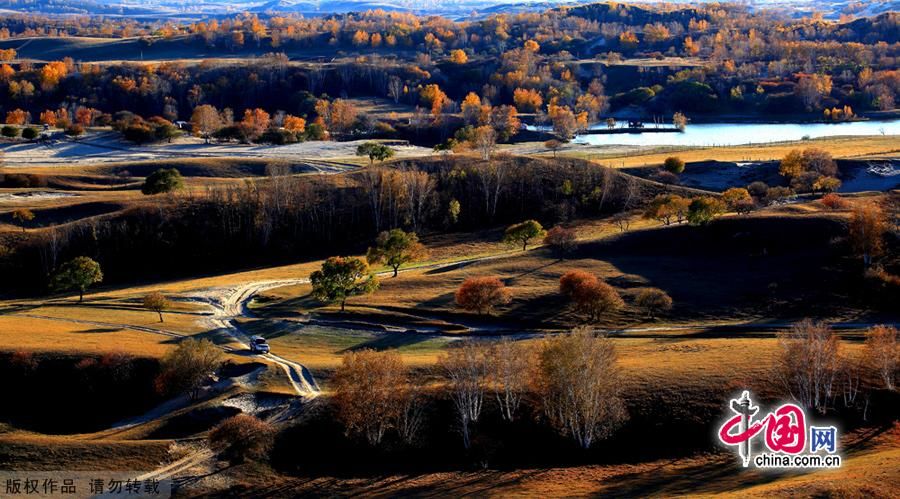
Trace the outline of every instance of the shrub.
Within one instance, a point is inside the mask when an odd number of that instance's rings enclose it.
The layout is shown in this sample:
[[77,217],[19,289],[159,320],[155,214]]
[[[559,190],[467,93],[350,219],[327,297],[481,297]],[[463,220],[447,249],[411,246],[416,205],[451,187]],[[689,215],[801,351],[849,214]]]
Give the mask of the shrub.
[[159,169],[147,177],[141,189],[142,193],[146,195],[152,195],[170,192],[183,188],[184,182],[180,172],[174,168]]
[[572,298],[575,293],[577,288],[582,285],[598,281],[598,278],[593,274],[589,272],[578,270],[573,270],[567,272],[560,277],[560,283],[559,285],[560,293],[567,297]]
[[792,196],[793,196],[793,192],[790,188],[784,187],[771,187],[767,189],[764,199],[765,204],[770,205],[775,203],[780,202]]
[[575,229],[571,228],[567,228],[560,226],[555,226],[549,230],[544,238],[544,244],[549,246],[555,250],[558,254],[563,255],[572,251],[576,245],[577,234]]
[[320,124],[316,123],[312,123],[307,126],[305,135],[307,140],[316,141],[326,140],[328,136],[326,129]]
[[5,137],[10,138],[14,138],[19,135],[19,131],[18,127],[6,125],[0,129],[0,133]]
[[264,143],[270,143],[274,145],[283,145],[297,142],[296,134],[288,130],[267,129],[255,142]]
[[765,197],[769,187],[767,184],[761,181],[755,181],[747,186],[747,190],[751,196],[757,199],[762,199]]
[[510,293],[501,280],[497,277],[472,277],[465,280],[455,294],[455,301],[458,306],[466,310],[475,311],[481,314],[488,314],[493,313],[495,307],[509,303],[511,299]]
[[210,432],[208,439],[212,448],[219,449],[223,456],[230,462],[234,464],[242,463],[248,459],[261,459],[265,457],[274,441],[275,429],[272,425],[251,415],[245,414],[238,414],[223,421]]
[[845,209],[849,207],[850,203],[845,199],[841,196],[837,194],[832,192],[827,194],[821,198],[820,202],[826,207],[833,210]]
[[747,189],[734,187],[736,188],[728,188],[722,195],[723,200],[731,211],[738,211],[738,206],[742,203],[748,201],[752,202],[752,197]]
[[671,310],[673,302],[670,296],[662,290],[655,288],[646,288],[639,291],[635,299],[635,304],[646,312],[649,317],[655,317],[659,312]]
[[209,340],[188,338],[182,341],[161,360],[161,372],[156,381],[156,389],[160,394],[174,395],[182,393],[188,393],[192,399],[196,399],[203,384],[212,377],[224,362],[224,353]]
[[65,128],[64,133],[71,137],[77,137],[82,135],[86,132],[83,126],[79,124],[71,124]]
[[39,136],[39,131],[34,128],[28,127],[22,130],[22,138],[29,140],[33,140]]
[[685,163],[681,158],[677,157],[667,157],[664,162],[663,167],[665,170],[674,174],[680,174],[684,171],[685,167]]

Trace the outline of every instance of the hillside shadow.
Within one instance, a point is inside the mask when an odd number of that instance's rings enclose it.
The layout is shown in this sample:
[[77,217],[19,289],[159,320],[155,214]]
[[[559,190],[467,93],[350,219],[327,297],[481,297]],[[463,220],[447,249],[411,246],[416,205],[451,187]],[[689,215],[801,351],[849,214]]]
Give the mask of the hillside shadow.
[[75,332],[79,334],[109,333],[118,332],[122,329],[112,328],[95,328],[91,329],[76,331]]
[[720,463],[681,467],[673,467],[663,464],[649,472],[637,472],[615,477],[610,485],[602,490],[602,496],[619,498],[665,496],[671,496],[694,493],[724,493],[772,482],[784,477],[787,473],[755,473],[745,472],[734,460],[724,459]]
[[841,251],[832,242],[846,231],[839,221],[821,218],[785,217],[727,217],[701,227],[681,225],[623,234],[614,239],[581,244],[572,257],[606,261],[625,275],[612,283],[629,288],[637,284],[661,288],[673,298],[677,312],[683,318],[718,318],[752,312],[757,315],[761,310],[771,317],[833,315],[836,307],[847,302],[841,296],[848,283],[840,268]]

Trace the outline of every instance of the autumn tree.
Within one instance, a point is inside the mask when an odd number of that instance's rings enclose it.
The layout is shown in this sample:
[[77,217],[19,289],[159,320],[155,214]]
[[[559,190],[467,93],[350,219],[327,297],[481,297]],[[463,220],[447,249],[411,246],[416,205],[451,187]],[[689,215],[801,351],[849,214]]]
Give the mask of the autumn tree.
[[680,112],[676,112],[673,116],[673,125],[680,130],[683,131],[685,130],[689,120],[684,114]]
[[40,114],[39,118],[39,122],[50,127],[55,127],[57,124],[57,113],[51,110],[46,110]]
[[306,128],[306,120],[303,118],[295,116],[289,114],[284,117],[283,124],[283,128],[288,131],[296,133],[301,133],[305,132]]
[[627,419],[627,412],[621,394],[622,379],[615,348],[611,340],[605,337],[594,335],[588,328],[579,328],[568,334],[547,337],[540,351],[538,365],[540,374],[534,377],[543,412],[558,433],[573,439],[582,449],[587,449],[598,440],[608,437]]
[[505,142],[518,133],[521,126],[521,122],[518,117],[518,113],[514,107],[502,105],[492,109],[489,118],[490,125],[496,131],[498,140]]
[[464,99],[460,106],[462,115],[465,122],[472,125],[476,124],[482,121],[482,116],[486,114],[490,107],[483,105],[480,97],[475,92],[469,92]]
[[155,312],[158,314],[160,323],[164,322],[162,313],[166,308],[170,307],[170,302],[161,292],[156,291],[148,294],[143,297],[142,302],[144,308]]
[[575,249],[577,242],[577,231],[573,228],[568,228],[561,226],[555,226],[545,233],[544,244],[554,249],[559,255],[564,255]]
[[888,228],[887,220],[881,208],[873,203],[858,203],[852,210],[849,226],[849,238],[852,249],[858,255],[862,257],[864,265],[868,267],[872,264],[873,260],[884,253],[884,236]]
[[240,126],[244,131],[246,135],[252,139],[258,138],[269,127],[270,121],[270,114],[259,108],[245,110]]
[[522,112],[536,112],[543,106],[543,99],[540,93],[534,89],[516,88],[513,94],[513,101],[517,109]]
[[620,45],[625,48],[632,48],[636,47],[639,43],[637,36],[631,31],[624,31],[619,35],[618,40]]
[[224,352],[208,339],[200,339],[188,338],[179,342],[176,347],[164,356],[160,363],[160,373],[155,382],[156,387],[158,392],[169,395],[188,393],[191,399],[195,400],[199,395],[201,387],[216,374],[223,364],[225,359]]
[[743,188],[734,187],[726,190],[722,195],[722,199],[730,210],[740,212],[745,208],[747,203],[753,204],[753,200],[747,189]]
[[428,84],[421,90],[420,95],[422,101],[430,107],[432,115],[436,120],[440,118],[444,109],[450,102],[450,100],[446,93],[443,92],[437,84]]
[[30,209],[24,208],[20,208],[12,211],[12,218],[22,227],[22,231],[25,232],[27,224],[35,219],[35,215]]
[[820,148],[806,148],[802,154],[802,162],[806,171],[813,171],[822,176],[834,176],[839,173],[837,165],[830,153]]
[[211,448],[218,450],[222,456],[232,464],[240,464],[249,459],[264,459],[274,442],[276,430],[270,423],[261,420],[253,415],[241,413],[227,418],[210,431],[208,438]]
[[521,244],[524,252],[527,248],[527,244],[533,239],[545,237],[546,232],[540,223],[535,220],[527,220],[520,223],[509,226],[504,233],[503,242],[510,244]]
[[331,102],[320,98],[315,105],[315,111],[325,124],[328,131],[339,133],[345,133],[351,130],[358,117],[358,111],[355,105],[352,101],[341,99],[336,99]]
[[802,154],[800,150],[795,149],[790,151],[781,159],[779,167],[779,173],[783,176],[791,178],[799,175],[804,172],[805,168],[802,161]]
[[513,421],[522,402],[528,393],[533,372],[532,367],[535,363],[534,350],[529,343],[519,342],[506,338],[493,342],[488,352],[488,373],[489,381],[500,409],[501,417],[507,421]]
[[826,74],[810,74],[801,76],[794,89],[794,93],[799,96],[808,111],[810,111],[819,106],[821,99],[831,93],[833,84],[831,76]]
[[867,365],[887,390],[895,390],[896,381],[900,367],[900,345],[898,345],[898,331],[896,327],[883,325],[878,325],[869,329],[866,334],[865,350],[864,357]]
[[378,288],[378,282],[375,276],[369,273],[368,265],[359,258],[343,257],[330,257],[322,265],[321,269],[311,273],[310,280],[312,287],[312,295],[321,301],[328,303],[340,303],[341,311],[345,311],[345,303],[349,297],[373,293]]
[[474,132],[473,141],[473,145],[480,153],[482,159],[486,161],[490,160],[497,143],[497,134],[494,128],[488,125],[484,125],[476,128]]
[[823,323],[811,321],[807,319],[793,325],[789,331],[779,334],[779,349],[774,372],[775,377],[786,394],[805,407],[824,413],[829,404],[840,366],[839,340],[830,327]]
[[51,282],[52,289],[59,291],[77,290],[79,294],[79,302],[83,301],[83,296],[88,287],[94,284],[102,282],[103,276],[99,263],[88,257],[81,256],[73,259],[62,265],[53,276]]
[[191,118],[191,127],[192,133],[196,136],[204,138],[208,145],[210,137],[224,125],[223,121],[217,109],[211,105],[205,104],[194,108]]
[[336,369],[333,381],[334,394],[333,399],[338,418],[345,428],[347,435],[362,435],[370,445],[375,446],[380,444],[388,430],[395,427],[405,408],[404,399],[404,386],[408,384],[407,371],[399,354],[395,351],[386,351],[380,352],[368,349],[344,353],[341,365]]
[[451,50],[449,59],[451,63],[458,64],[464,64],[468,62],[468,56],[465,51],[459,49]]
[[554,159],[555,157],[556,159],[558,150],[563,147],[563,143],[556,139],[550,139],[544,143],[544,147],[549,150],[553,152]]
[[648,205],[644,211],[643,218],[658,220],[664,224],[669,225],[674,222],[680,222],[686,220],[689,212],[691,201],[692,200],[671,194],[659,194]]
[[67,65],[62,61],[53,61],[45,64],[41,68],[39,74],[39,79],[42,89],[46,91],[52,90],[59,84],[60,80],[66,76],[69,71]]
[[510,292],[498,277],[471,277],[466,279],[455,293],[455,303],[461,308],[481,314],[492,314],[497,306],[508,304],[511,300]]
[[382,263],[392,268],[394,272],[393,276],[397,277],[399,268],[404,264],[420,260],[428,253],[425,248],[419,241],[415,232],[407,233],[400,229],[393,229],[389,231],[381,232],[377,238],[375,246],[368,248],[367,259],[370,265]]
[[562,139],[568,141],[573,138],[579,127],[578,121],[572,110],[564,106],[550,105],[548,108],[548,116],[551,121],[554,133]]
[[671,310],[673,303],[672,298],[665,292],[657,288],[642,288],[635,297],[635,305],[645,311],[648,317],[653,318],[661,312]]
[[471,428],[480,418],[488,386],[489,361],[486,348],[470,341],[449,349],[438,360],[438,365],[447,380],[447,385],[454,407],[460,431],[462,435],[464,448],[468,449],[471,444]]
[[588,316],[589,320],[594,321],[606,314],[619,310],[624,306],[624,302],[616,290],[593,274],[583,271],[575,270],[565,273],[560,279],[560,292],[572,301],[579,312]]
[[28,119],[29,115],[26,111],[18,108],[7,112],[6,117],[5,123],[11,125],[25,125]]
[[705,225],[712,221],[713,218],[725,211],[725,205],[720,199],[709,196],[694,198],[691,202],[688,208],[687,220],[692,225]]
[[92,125],[95,118],[101,113],[95,109],[82,106],[80,106],[76,109],[74,118],[76,123],[84,127],[87,127]]

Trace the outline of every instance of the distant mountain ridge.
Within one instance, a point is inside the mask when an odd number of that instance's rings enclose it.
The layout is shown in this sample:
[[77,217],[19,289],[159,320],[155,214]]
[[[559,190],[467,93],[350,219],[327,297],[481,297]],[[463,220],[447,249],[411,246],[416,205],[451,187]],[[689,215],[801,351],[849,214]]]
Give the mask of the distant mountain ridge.
[[[579,9],[605,3],[580,0],[193,0],[188,2],[174,0],[0,0],[0,11],[53,15],[87,15],[152,19],[181,18],[201,18],[230,15],[240,12],[249,12],[265,15],[287,14],[316,15],[339,14],[372,10],[401,11],[424,15],[438,15],[459,19],[475,15],[481,17],[495,14],[542,11],[568,4]],[[853,0],[833,0],[826,3],[819,0],[756,0],[751,2],[752,8],[790,9],[794,15],[804,16],[816,11],[824,12],[828,18],[835,19],[842,14],[849,13],[859,17],[873,16],[881,13],[900,11],[900,0],[871,0],[863,3]],[[684,4],[710,2],[715,0],[671,0],[667,3]],[[617,3],[626,4],[643,4],[660,3],[653,0],[631,0]]]

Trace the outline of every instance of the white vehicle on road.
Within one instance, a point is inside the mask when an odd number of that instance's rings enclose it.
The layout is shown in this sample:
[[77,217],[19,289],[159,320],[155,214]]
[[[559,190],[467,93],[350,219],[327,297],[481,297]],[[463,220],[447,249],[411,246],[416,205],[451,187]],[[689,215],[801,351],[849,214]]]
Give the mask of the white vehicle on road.
[[258,336],[252,336],[250,339],[250,348],[253,353],[262,354],[267,354],[270,352],[270,348],[265,338]]

